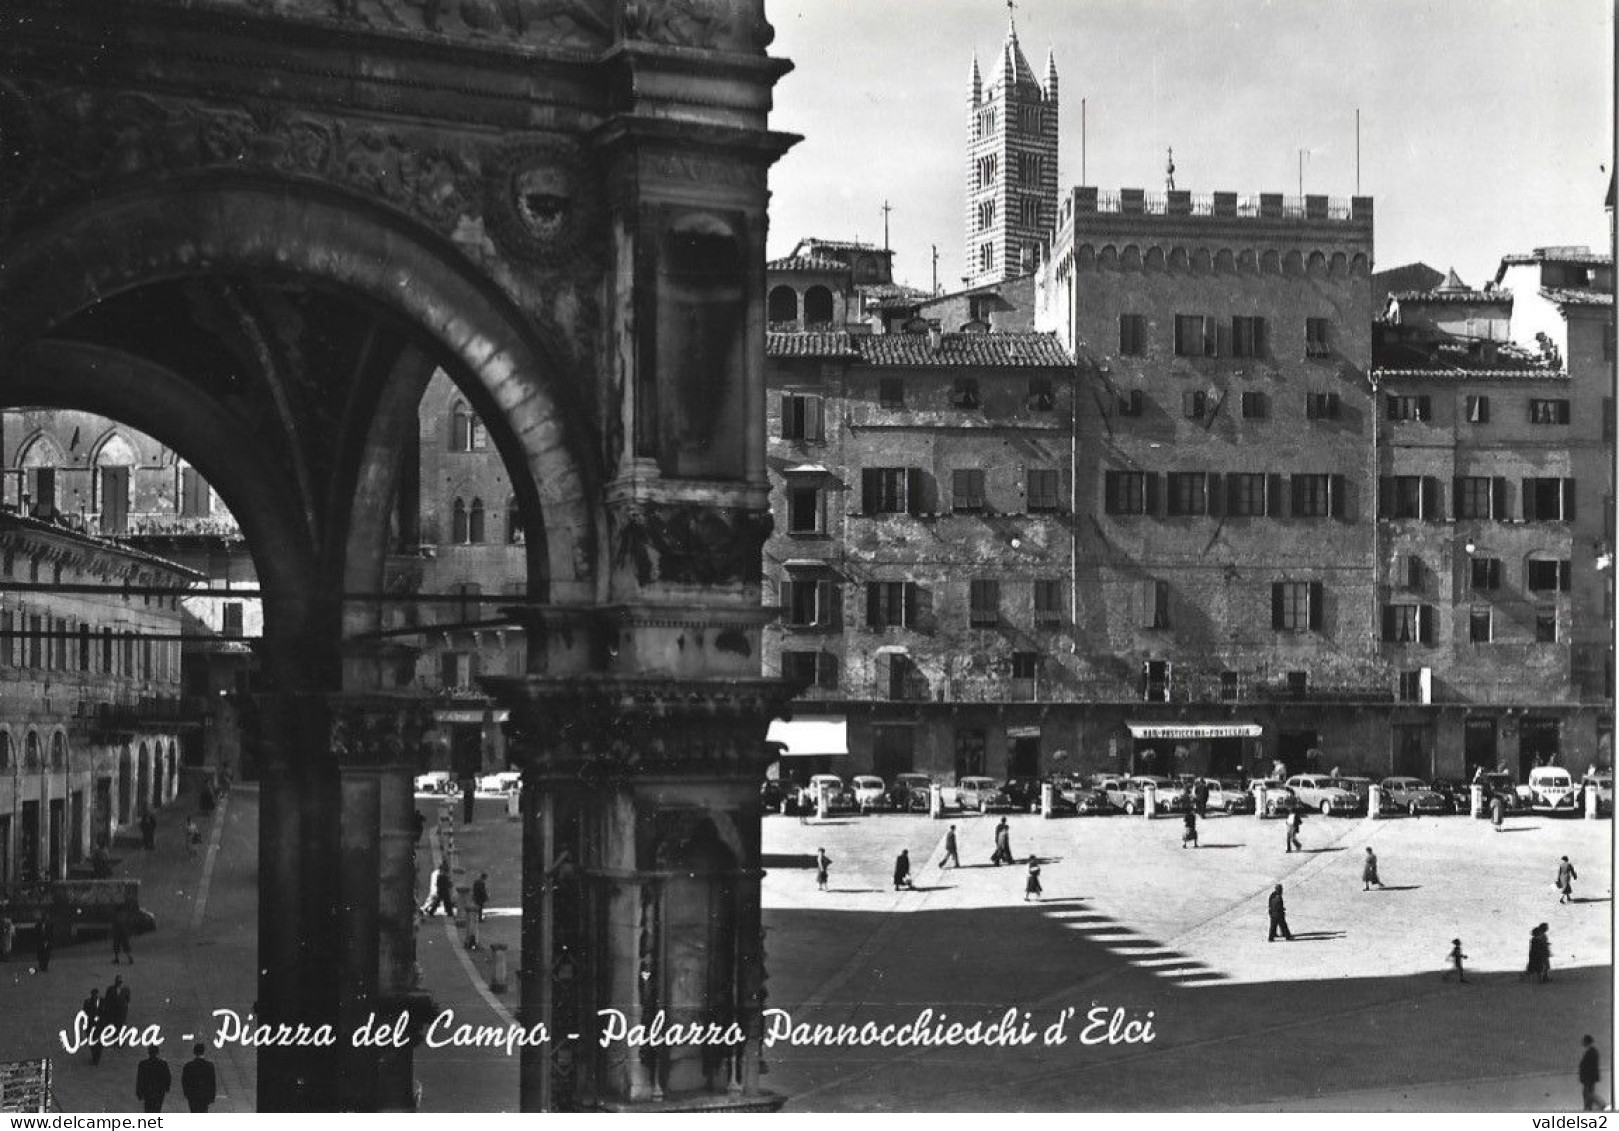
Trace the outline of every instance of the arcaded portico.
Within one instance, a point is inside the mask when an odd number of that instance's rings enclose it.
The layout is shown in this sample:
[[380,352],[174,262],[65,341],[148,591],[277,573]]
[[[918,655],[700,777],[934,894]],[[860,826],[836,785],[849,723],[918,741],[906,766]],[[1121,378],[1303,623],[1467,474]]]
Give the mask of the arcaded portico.
[[[526,0],[438,5],[379,0],[204,0],[194,3],[17,0],[0,18],[0,403],[82,409],[118,418],[174,447],[217,488],[248,536],[265,594],[265,667],[273,689],[254,704],[263,793],[260,853],[260,1016],[339,1027],[424,1002],[414,982],[409,759],[425,721],[418,703],[392,692],[374,637],[398,602],[387,594],[388,517],[418,401],[436,369],[455,380],[503,455],[527,533],[528,593],[514,611],[528,629],[528,676],[490,682],[517,722],[526,804],[522,1021],[568,1033],[606,1008],[738,1024],[749,1037],[731,1054],[700,1047],[623,1063],[584,1040],[524,1051],[522,1107],[769,1106],[757,1082],[758,1011],[765,995],[758,912],[757,794],[766,727],[787,692],[759,676],[760,546],[769,529],[763,438],[764,257],[768,168],[794,139],[767,131],[772,86],[789,64],[768,58],[763,0]],[[410,1104],[409,1054],[287,1049],[259,1052],[260,1110],[397,1109]]]

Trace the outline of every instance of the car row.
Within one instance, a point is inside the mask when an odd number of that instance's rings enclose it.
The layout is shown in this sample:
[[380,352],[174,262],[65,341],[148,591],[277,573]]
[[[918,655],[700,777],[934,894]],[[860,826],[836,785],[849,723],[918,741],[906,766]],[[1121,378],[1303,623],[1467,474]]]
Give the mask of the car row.
[[[413,785],[415,794],[427,794],[453,796],[460,794],[460,784],[456,777],[447,771],[432,771],[414,776]],[[478,793],[504,794],[517,791],[521,786],[521,771],[511,770],[480,776],[476,780],[475,788]]]

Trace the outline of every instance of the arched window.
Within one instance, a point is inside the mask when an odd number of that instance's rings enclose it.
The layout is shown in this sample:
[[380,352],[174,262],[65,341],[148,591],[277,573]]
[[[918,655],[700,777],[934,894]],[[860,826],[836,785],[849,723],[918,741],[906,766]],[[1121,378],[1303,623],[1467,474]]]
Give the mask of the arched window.
[[23,762],[23,772],[37,772],[42,769],[41,751],[39,737],[37,731],[29,731],[25,740],[25,750]]
[[473,544],[482,544],[485,540],[485,509],[482,499],[475,497],[472,501],[468,514],[466,542]]
[[463,544],[467,542],[468,522],[466,507],[462,499],[456,498],[452,505],[452,534],[451,541],[455,544]]
[[481,421],[464,402],[457,401],[452,411],[451,424],[451,450],[462,452],[483,451],[487,446],[487,434]]
[[51,767],[53,771],[63,771],[67,769],[67,746],[65,736],[59,732],[53,736],[51,746]]
[[19,460],[19,466],[23,469],[22,488],[27,497],[26,512],[38,517],[54,517],[57,505],[57,469],[66,462],[58,446],[49,436],[39,435],[27,445]]
[[507,498],[507,543],[515,545],[525,544],[526,536],[522,514],[515,496]]
[[809,288],[805,295],[804,312],[806,325],[829,324],[834,321],[834,301],[831,291],[822,285]]
[[767,319],[769,323],[796,323],[798,318],[798,300],[796,292],[790,287],[783,285],[774,288],[769,292]]

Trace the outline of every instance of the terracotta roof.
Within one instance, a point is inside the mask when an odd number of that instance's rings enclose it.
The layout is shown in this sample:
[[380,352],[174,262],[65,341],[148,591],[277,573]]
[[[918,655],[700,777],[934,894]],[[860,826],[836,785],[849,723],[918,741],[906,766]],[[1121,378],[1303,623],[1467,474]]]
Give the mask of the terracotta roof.
[[929,333],[861,336],[853,344],[869,365],[933,367],[973,366],[994,367],[1068,367],[1074,362],[1052,334],[1040,333],[944,333],[936,350],[931,344]]
[[1526,380],[1545,381],[1567,380],[1569,375],[1565,371],[1545,369],[1459,369],[1437,368],[1375,368],[1370,372],[1374,383],[1386,378],[1405,379],[1502,381]]
[[803,237],[798,242],[794,251],[807,245],[833,249],[875,252],[882,251],[873,244],[855,241],[824,239],[816,237]]
[[1522,265],[1538,263],[1583,263],[1599,265],[1612,264],[1612,254],[1596,251],[1584,246],[1552,246],[1533,249],[1533,252],[1504,255],[1501,260],[1502,266]]
[[1545,287],[1540,289],[1541,296],[1559,305],[1582,306],[1613,306],[1614,298],[1612,293],[1589,290]]
[[769,358],[802,358],[857,359],[860,355],[851,347],[849,334],[841,331],[821,332],[771,332],[766,335],[766,353]]
[[1504,289],[1481,291],[1466,289],[1448,289],[1441,287],[1433,290],[1421,291],[1408,291],[1393,293],[1388,297],[1397,302],[1440,303],[1502,303],[1509,304],[1513,301],[1511,291]]
[[826,257],[811,255],[795,255],[767,262],[766,267],[768,271],[799,271],[846,272],[850,270],[848,265],[840,261]]

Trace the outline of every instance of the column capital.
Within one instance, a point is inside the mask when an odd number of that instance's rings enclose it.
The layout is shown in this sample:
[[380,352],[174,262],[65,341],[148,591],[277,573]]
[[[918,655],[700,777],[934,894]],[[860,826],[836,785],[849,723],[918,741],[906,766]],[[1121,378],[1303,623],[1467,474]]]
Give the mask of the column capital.
[[544,777],[558,776],[615,779],[676,774],[748,778],[757,777],[772,757],[764,741],[770,720],[786,712],[798,685],[773,678],[701,680],[653,676],[612,676],[591,674],[562,678],[536,676],[487,678],[481,682],[498,704],[511,710],[517,764]]

